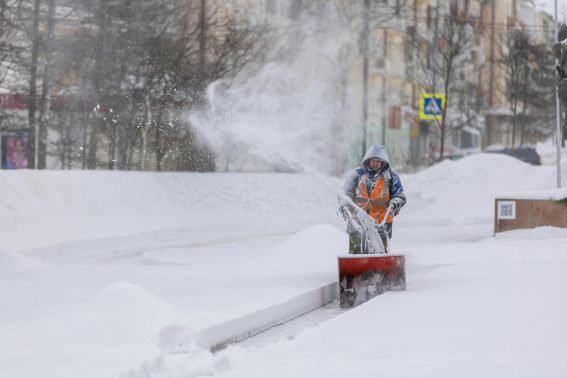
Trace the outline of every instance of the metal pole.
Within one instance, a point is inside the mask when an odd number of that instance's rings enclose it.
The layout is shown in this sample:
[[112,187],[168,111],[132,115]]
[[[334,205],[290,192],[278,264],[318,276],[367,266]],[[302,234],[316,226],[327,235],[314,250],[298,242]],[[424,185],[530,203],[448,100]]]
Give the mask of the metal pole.
[[36,170],[38,169],[39,149],[39,124],[36,120],[35,123],[35,128],[34,133],[35,131],[34,150],[34,169]]
[[370,0],[364,0],[363,5],[363,20],[362,41],[363,77],[363,92],[362,115],[363,121],[362,150],[362,156],[365,155],[367,147],[368,112],[369,92],[369,44],[370,22]]
[[[561,137],[560,112],[559,89],[559,81],[555,81],[557,82],[556,87],[556,137],[557,159],[557,188],[562,188],[561,169]],[[554,4],[555,10],[555,26],[556,42],[559,42],[558,35],[558,9],[557,0],[555,0]],[[555,62],[558,64],[558,61]]]
[[432,85],[431,89],[432,93],[436,93],[436,56],[438,47],[439,39],[439,2],[440,1],[436,0],[435,5],[434,35],[433,42],[433,46],[432,51],[430,57],[430,62],[432,73]]

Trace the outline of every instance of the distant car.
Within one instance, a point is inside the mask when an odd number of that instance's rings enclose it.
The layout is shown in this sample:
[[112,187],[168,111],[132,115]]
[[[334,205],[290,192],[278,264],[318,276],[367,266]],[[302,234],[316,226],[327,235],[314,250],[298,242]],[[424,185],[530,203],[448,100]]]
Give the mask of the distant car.
[[498,150],[494,150],[490,149],[483,152],[490,153],[500,153],[508,155],[516,158],[530,164],[535,165],[541,165],[541,159],[539,155],[534,148],[530,147],[521,147],[513,150],[508,148]]

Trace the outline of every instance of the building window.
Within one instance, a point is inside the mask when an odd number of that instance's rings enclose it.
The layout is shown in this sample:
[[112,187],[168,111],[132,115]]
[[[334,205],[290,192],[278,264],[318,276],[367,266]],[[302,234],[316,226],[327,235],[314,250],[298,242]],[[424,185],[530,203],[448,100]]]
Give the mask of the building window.
[[450,4],[450,15],[453,17],[458,17],[459,15],[458,3],[454,2]]
[[389,109],[389,118],[388,127],[391,129],[400,129],[401,127],[401,108],[398,106],[390,106]]
[[412,42],[409,38],[404,41],[404,59],[406,64],[412,64],[413,62],[413,53],[414,47]]
[[412,41],[408,39],[406,39],[404,45],[404,59],[405,63],[406,75],[408,79],[414,79],[413,59],[414,47]]
[[277,13],[276,12],[277,4],[277,0],[266,0],[266,13],[271,14]]
[[383,48],[383,54],[384,58],[387,58],[388,56],[388,42],[389,44],[388,37],[388,33],[386,29],[384,29],[383,34],[383,43],[384,41]]
[[303,6],[303,1],[301,0],[292,0],[290,3],[289,14],[289,18],[294,20],[298,19],[301,13]]

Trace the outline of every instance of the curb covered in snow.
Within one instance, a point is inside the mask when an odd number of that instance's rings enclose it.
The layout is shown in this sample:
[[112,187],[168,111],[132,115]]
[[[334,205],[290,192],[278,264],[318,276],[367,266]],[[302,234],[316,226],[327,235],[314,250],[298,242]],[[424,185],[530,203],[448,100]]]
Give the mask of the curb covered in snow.
[[208,349],[212,352],[216,352],[225,348],[229,345],[256,335],[273,327],[284,323],[327,304],[337,299],[338,295],[338,283],[334,282],[317,289],[303,294],[282,303],[251,313],[242,316],[204,329],[195,336],[195,343],[200,347]]

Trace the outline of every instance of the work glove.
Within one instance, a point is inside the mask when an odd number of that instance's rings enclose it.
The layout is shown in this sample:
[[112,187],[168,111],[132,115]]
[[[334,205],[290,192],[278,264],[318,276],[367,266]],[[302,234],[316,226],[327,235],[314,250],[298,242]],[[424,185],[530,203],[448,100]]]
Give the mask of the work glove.
[[392,209],[392,214],[395,216],[397,216],[400,211],[402,207],[405,203],[405,201],[403,198],[399,197],[394,197],[389,201],[389,205]]

